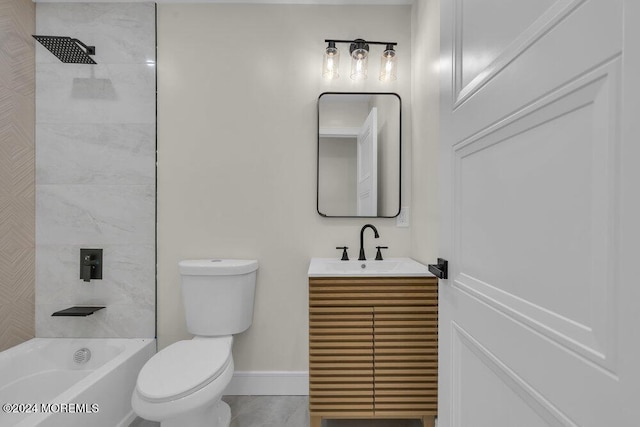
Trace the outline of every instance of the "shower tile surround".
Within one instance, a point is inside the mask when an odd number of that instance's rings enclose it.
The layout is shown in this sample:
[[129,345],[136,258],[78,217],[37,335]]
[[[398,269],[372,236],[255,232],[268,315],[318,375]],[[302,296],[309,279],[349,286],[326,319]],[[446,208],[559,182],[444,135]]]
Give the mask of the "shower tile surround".
[[[38,3],[36,7],[36,34],[70,36],[96,47],[95,59],[98,65],[63,64],[42,46],[36,47],[36,337],[155,337],[155,152],[156,148],[155,65],[155,3]],[[103,279],[86,283],[79,279],[79,248],[104,248]],[[74,305],[106,305],[106,309],[84,318],[50,317],[53,312]]]
[[34,337],[34,292],[35,222],[34,177],[35,129],[34,125],[35,105],[34,99],[35,81],[34,47],[31,36],[35,26],[35,4],[20,0],[5,0],[0,2],[0,332],[0,352]]

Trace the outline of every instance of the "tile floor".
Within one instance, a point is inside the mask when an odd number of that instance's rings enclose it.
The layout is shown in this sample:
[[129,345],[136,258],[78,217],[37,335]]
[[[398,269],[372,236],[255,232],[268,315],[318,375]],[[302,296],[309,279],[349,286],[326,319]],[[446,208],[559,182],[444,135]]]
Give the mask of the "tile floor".
[[[230,427],[309,427],[308,406],[308,396],[226,396],[222,399],[230,405],[232,413],[232,419]],[[421,427],[422,423],[418,420],[325,420],[322,427]],[[138,419],[131,423],[129,427],[159,427],[159,423]]]

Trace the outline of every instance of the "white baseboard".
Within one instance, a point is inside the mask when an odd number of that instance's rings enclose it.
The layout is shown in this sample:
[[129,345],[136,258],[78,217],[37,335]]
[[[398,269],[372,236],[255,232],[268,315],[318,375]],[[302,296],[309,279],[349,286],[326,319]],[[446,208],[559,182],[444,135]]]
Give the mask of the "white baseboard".
[[224,393],[226,395],[308,395],[309,379],[307,371],[243,371],[235,372],[231,381]]

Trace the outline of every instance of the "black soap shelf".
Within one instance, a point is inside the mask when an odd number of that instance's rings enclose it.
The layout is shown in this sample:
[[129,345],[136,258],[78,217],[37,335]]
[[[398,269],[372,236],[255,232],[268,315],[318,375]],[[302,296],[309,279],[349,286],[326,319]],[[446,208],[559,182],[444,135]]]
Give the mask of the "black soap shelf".
[[60,311],[54,312],[51,316],[78,316],[85,317],[91,315],[95,312],[106,307],[102,306],[75,306]]

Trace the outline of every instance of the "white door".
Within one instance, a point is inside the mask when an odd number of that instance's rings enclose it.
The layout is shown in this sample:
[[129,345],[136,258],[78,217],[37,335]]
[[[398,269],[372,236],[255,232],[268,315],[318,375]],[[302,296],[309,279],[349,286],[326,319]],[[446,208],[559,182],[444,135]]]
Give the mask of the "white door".
[[626,427],[640,426],[640,230],[640,0],[449,0],[441,2],[441,138],[442,206],[441,257],[449,259],[449,279],[440,282],[439,426],[472,427],[570,426]]
[[373,107],[365,121],[357,137],[357,216],[377,216],[377,108]]

